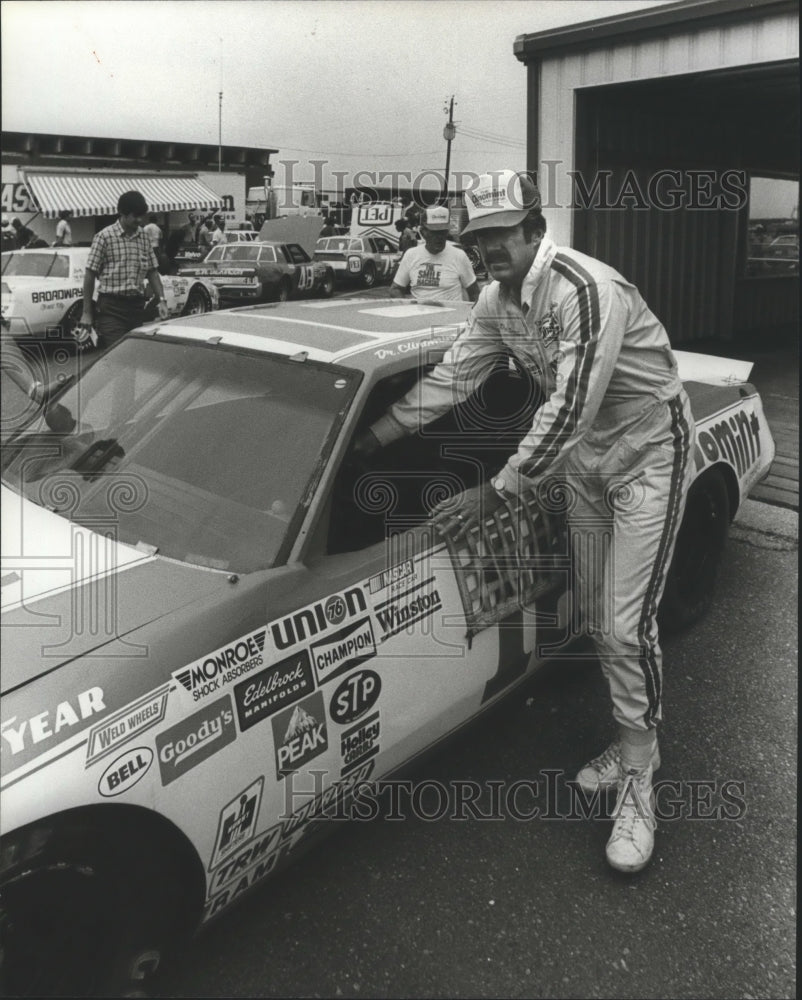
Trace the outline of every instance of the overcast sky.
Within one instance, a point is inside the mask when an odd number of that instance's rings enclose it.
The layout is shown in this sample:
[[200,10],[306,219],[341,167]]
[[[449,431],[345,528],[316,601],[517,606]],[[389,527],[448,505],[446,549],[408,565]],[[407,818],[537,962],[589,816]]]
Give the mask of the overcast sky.
[[2,110],[4,130],[214,143],[218,142],[218,93],[222,88],[222,143],[277,148],[274,158],[301,160],[297,179],[314,179],[309,160],[322,159],[352,177],[357,170],[442,171],[445,165],[444,104],[453,93],[458,134],[452,145],[452,170],[524,169],[525,163],[526,69],[512,54],[516,35],[656,5],[645,0],[410,0],[156,0],[45,0],[3,0],[2,9]]

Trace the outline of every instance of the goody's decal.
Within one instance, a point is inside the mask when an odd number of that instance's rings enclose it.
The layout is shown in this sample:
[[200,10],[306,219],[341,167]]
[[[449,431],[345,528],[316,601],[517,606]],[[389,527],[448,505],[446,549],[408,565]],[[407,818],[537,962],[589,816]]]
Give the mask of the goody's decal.
[[154,755],[152,749],[148,747],[138,747],[127,751],[112,762],[104,772],[99,781],[98,790],[102,797],[111,797],[121,794],[134,786],[148,771],[153,761]]
[[187,666],[173,672],[172,676],[191,697],[195,701],[199,701],[220,690],[242,676],[263,665],[264,661],[263,655],[266,633],[266,629],[261,629],[224,646]]
[[341,734],[340,738],[342,759],[341,775],[345,776],[379,753],[380,719],[380,713],[377,711]]
[[423,620],[442,608],[442,601],[433,576],[418,585],[375,606],[376,615],[382,631],[381,642],[405,629]]
[[210,871],[217,867],[253,838],[260,809],[264,783],[264,778],[260,777],[241,792],[224,807],[220,814],[216,839],[209,866]]
[[304,649],[278,662],[238,683],[235,688],[235,697],[240,730],[245,731],[285,707],[299,700],[315,688],[308,649]]
[[321,692],[315,692],[302,701],[273,717],[272,722],[277,780],[287,776],[327,750],[328,742],[323,698]]
[[319,685],[374,656],[376,652],[376,645],[371,620],[366,617],[340,630],[321,641],[312,644],[311,652]]
[[272,638],[278,650],[288,649],[304,640],[341,625],[348,619],[366,611],[367,607],[365,597],[360,587],[353,587],[340,594],[336,594],[281,619],[271,625]]
[[3,755],[11,755],[11,763],[15,766],[43,753],[89,726],[94,717],[106,711],[105,691],[100,687],[92,687],[27,718],[10,717],[0,724],[0,732]]
[[93,727],[89,733],[86,766],[89,766],[160,722],[165,717],[169,685],[165,686],[148,694],[120,710]]
[[379,696],[381,689],[381,678],[374,670],[363,669],[351,674],[340,683],[332,696],[329,707],[329,714],[333,722],[345,725],[353,723],[373,707]]
[[224,696],[184,719],[169,729],[157,735],[156,742],[162,783],[165,787],[235,740],[236,730],[230,696]]

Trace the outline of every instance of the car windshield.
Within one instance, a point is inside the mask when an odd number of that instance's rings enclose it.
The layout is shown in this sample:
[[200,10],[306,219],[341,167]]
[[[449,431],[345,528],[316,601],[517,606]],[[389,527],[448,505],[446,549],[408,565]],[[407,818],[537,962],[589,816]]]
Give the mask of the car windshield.
[[48,411],[47,421],[28,426],[7,444],[3,458],[3,482],[33,501],[93,530],[112,531],[119,542],[150,547],[170,558],[223,571],[245,573],[272,566],[283,557],[356,386],[359,375],[338,368],[206,344],[163,341],[132,335],[95,363]]
[[14,276],[27,276],[65,278],[69,277],[69,259],[66,255],[51,252],[33,253],[16,253],[12,252],[2,254],[2,275],[7,277]]
[[362,251],[361,241],[353,240],[346,237],[331,237],[318,240],[316,247],[317,251],[335,251],[342,252],[350,250],[355,251]]

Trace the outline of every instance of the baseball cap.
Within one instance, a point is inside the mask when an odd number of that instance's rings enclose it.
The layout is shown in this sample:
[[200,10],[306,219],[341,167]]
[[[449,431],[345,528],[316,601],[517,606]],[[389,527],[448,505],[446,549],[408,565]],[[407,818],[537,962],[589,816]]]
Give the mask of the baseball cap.
[[541,208],[541,198],[537,186],[527,174],[517,173],[511,170],[503,170],[481,175],[465,194],[464,198],[468,213],[468,223],[462,230],[463,234],[481,229],[495,227],[512,227],[523,221],[530,210]]
[[425,209],[420,224],[430,230],[435,231],[448,231],[450,222],[450,213],[448,208],[444,206],[433,206]]

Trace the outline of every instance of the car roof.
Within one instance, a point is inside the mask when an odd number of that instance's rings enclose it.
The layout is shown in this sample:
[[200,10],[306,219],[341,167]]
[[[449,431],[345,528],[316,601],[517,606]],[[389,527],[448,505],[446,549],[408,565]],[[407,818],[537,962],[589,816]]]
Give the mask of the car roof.
[[439,304],[405,299],[360,298],[356,297],[257,305],[176,318],[158,326],[158,331],[166,335],[281,354],[289,357],[304,354],[311,360],[350,366],[370,372],[383,367],[394,368],[393,362],[405,357],[415,358],[419,348],[433,347],[450,343],[463,327],[472,303],[457,301]]

